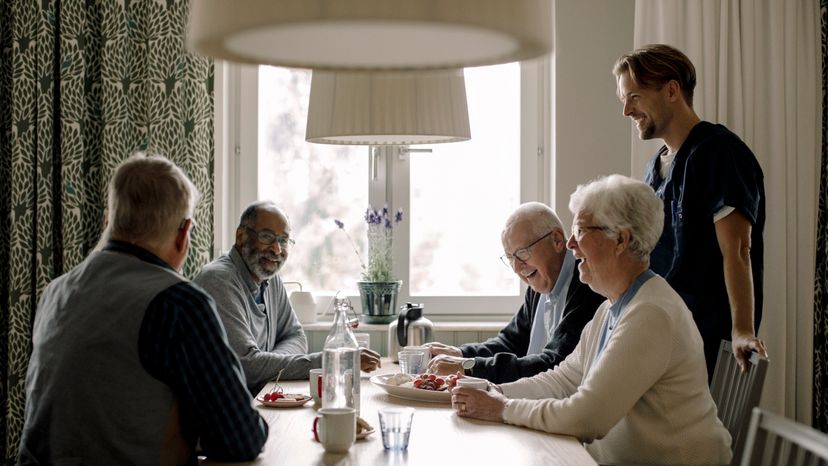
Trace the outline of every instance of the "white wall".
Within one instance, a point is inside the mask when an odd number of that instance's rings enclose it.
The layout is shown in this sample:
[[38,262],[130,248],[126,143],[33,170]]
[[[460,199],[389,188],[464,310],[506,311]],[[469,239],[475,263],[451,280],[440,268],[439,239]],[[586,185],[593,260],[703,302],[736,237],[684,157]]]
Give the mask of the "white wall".
[[634,0],[557,0],[555,4],[555,48],[552,63],[553,70],[552,147],[553,166],[551,204],[567,227],[571,224],[571,215],[567,207],[570,195],[578,185],[602,175],[617,173],[641,177],[636,173],[631,173],[631,125],[629,119],[622,116],[620,103],[615,92],[615,81],[611,71],[614,62],[620,55],[633,49],[634,15]]

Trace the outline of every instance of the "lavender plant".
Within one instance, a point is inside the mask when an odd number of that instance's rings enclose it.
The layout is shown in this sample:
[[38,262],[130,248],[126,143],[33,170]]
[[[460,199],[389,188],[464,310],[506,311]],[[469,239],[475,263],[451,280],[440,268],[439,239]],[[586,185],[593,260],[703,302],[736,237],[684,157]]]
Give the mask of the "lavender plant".
[[392,245],[393,241],[393,226],[403,220],[403,209],[398,209],[392,218],[387,206],[383,207],[380,211],[374,210],[369,206],[365,213],[364,218],[368,226],[368,266],[366,267],[353,240],[344,228],[344,223],[338,219],[334,220],[336,226],[346,234],[360,262],[363,281],[373,281],[378,282],[393,281],[392,273],[393,267]]

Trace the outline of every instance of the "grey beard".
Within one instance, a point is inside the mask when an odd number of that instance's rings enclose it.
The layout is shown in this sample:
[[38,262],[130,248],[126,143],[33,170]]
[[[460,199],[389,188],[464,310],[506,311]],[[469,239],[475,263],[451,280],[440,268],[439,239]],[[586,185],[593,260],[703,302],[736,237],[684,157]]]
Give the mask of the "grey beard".
[[268,254],[267,252],[261,252],[257,251],[247,244],[242,249],[242,256],[245,262],[252,273],[261,280],[267,280],[275,276],[282,266],[283,262],[281,262],[276,266],[275,270],[270,271],[261,266],[260,261],[263,257],[273,258],[275,255]]

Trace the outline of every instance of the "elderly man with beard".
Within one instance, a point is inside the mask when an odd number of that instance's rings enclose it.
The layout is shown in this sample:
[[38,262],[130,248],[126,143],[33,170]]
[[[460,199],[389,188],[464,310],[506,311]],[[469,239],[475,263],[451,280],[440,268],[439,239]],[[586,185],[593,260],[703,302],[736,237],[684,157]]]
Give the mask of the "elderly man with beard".
[[[310,369],[321,367],[321,353],[308,353],[306,336],[290,305],[282,280],[277,274],[286,260],[294,241],[290,236],[290,226],[287,216],[274,203],[265,201],[251,204],[243,212],[236,233],[236,242],[231,250],[205,266],[194,280],[214,298],[231,346],[241,360],[249,391],[254,394],[282,371],[281,379],[306,379]],[[379,354],[364,348],[361,352],[361,370],[372,371],[379,365]]]

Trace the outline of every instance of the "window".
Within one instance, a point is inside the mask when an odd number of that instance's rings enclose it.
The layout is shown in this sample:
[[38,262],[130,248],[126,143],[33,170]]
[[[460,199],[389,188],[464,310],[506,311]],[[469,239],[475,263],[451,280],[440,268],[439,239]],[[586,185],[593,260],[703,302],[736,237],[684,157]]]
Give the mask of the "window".
[[343,277],[359,277],[360,264],[347,237],[337,230],[334,219],[343,220],[349,233],[356,241],[366,236],[366,225],[361,220],[362,213],[369,203],[368,188],[368,147],[309,144],[304,140],[311,72],[307,71],[263,66],[259,70],[258,149],[258,197],[275,201],[290,217],[293,236],[297,241],[283,270],[283,277],[287,280],[301,282],[311,290],[329,293],[341,290],[350,294],[356,294],[355,281]]
[[520,202],[520,70],[518,63],[466,70],[466,83],[472,139],[466,142],[428,146],[434,151],[429,155],[415,153],[402,161],[395,178],[404,178],[410,172],[410,189],[399,193],[399,199],[407,196],[410,212],[409,291],[412,296],[506,296],[515,294],[518,287],[518,277],[505,267],[494,267],[493,256],[502,250],[500,234],[505,219]]
[[[412,301],[425,303],[428,315],[511,315],[523,299],[519,279],[497,259],[503,253],[499,236],[505,219],[519,203],[531,200],[548,201],[548,164],[543,156],[544,139],[543,116],[548,106],[539,104],[545,94],[543,65],[517,63],[465,70],[472,141],[411,147],[376,147],[309,144],[304,139],[311,71],[268,67],[228,67],[217,73],[217,89],[224,89],[228,99],[217,100],[217,120],[230,128],[226,141],[219,140],[218,151],[232,152],[216,168],[227,172],[227,193],[222,194],[230,213],[217,230],[217,243],[228,249],[240,210],[255,199],[272,199],[289,214],[296,243],[281,274],[285,281],[297,281],[317,295],[331,295],[338,290],[356,297],[356,282],[360,277],[359,255],[366,259],[366,228],[363,216],[367,206],[403,208],[405,220],[394,228],[395,275],[404,282],[398,302]],[[334,224],[334,218],[342,221],[353,242]]]

